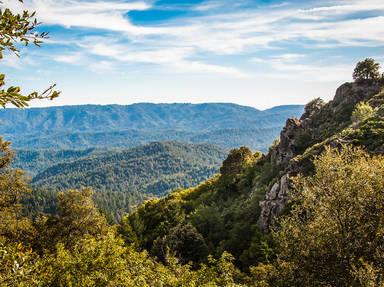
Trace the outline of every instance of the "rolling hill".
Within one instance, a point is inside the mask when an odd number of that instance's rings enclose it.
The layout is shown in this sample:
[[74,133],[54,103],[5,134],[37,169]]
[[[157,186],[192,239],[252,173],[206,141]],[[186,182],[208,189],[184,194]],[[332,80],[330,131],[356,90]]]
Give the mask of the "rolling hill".
[[72,161],[68,161],[54,165],[35,175],[32,180],[33,185],[42,187],[46,186],[58,190],[64,190],[74,188],[91,187],[96,191],[106,191],[131,193],[138,192],[142,194],[161,196],[172,190],[196,185],[218,172],[219,167],[226,154],[224,150],[211,145],[204,144],[196,145],[171,142],[156,142],[126,150],[111,151],[88,156]]
[[120,220],[122,214],[128,211],[136,204],[146,199],[165,195],[176,189],[185,188],[197,185],[217,173],[222,161],[226,155],[226,151],[218,147],[207,144],[188,144],[173,142],[154,142],[149,144],[130,149],[101,151],[93,149],[80,151],[73,150],[59,151],[29,151],[25,150],[17,154],[14,166],[25,169],[33,176],[31,183],[34,188],[33,195],[29,204],[32,213],[38,211],[53,212],[55,203],[54,199],[57,192],[70,189],[91,187],[95,191],[94,198],[98,206],[112,221],[116,222]]

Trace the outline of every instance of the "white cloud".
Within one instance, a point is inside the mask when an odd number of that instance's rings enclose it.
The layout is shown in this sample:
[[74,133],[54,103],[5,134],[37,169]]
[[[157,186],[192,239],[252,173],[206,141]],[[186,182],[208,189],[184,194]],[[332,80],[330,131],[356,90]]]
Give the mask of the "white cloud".
[[272,56],[273,59],[276,60],[283,62],[294,62],[306,56],[304,54],[288,53],[287,54],[283,54],[275,56]]
[[272,56],[268,58],[252,58],[251,61],[256,64],[262,67],[266,66],[272,71],[264,73],[262,75],[268,78],[292,80],[297,80],[301,82],[321,82],[344,81],[351,77],[352,66],[350,65],[335,63],[331,65],[321,64],[316,65],[314,64],[310,64],[299,62],[306,56],[301,54],[284,54],[276,56]]
[[17,69],[17,70],[25,68],[30,65],[34,65],[36,64],[32,57],[29,55],[27,55],[21,58],[16,56],[14,53],[9,53],[9,55],[8,55],[2,59],[1,60],[1,65],[4,66],[15,69]]
[[[309,39],[312,47],[372,47],[384,46],[384,0],[340,0],[316,1],[298,5],[293,2],[284,2],[279,5],[262,6],[248,5],[247,9],[234,9],[229,13],[227,8],[220,12],[220,7],[228,1],[206,1],[194,7],[197,11],[205,12],[205,16],[186,18],[178,18],[172,21],[167,21],[160,25],[136,25],[126,16],[129,11],[150,9],[154,5],[147,1],[101,0],[97,1],[69,0],[31,0],[25,3],[32,9],[37,10],[39,19],[47,24],[76,28],[97,29],[102,36],[100,41],[88,37],[73,39],[73,43],[78,43],[79,54],[62,55],[56,56],[56,61],[76,64],[81,54],[95,55],[119,62],[150,63],[192,72],[207,72],[231,75],[235,77],[241,77],[246,75],[235,63],[230,66],[213,64],[209,61],[209,55],[220,56],[251,54],[259,50],[267,50],[283,46],[288,42],[293,43],[297,46],[305,48]],[[301,54],[289,52],[277,59],[273,63],[291,63],[300,58]],[[18,1],[8,0],[3,5],[11,6],[15,9],[20,9]],[[364,18],[357,17],[355,13],[364,13],[367,12],[376,12]]]
[[229,76],[237,78],[250,78],[250,75],[247,74],[235,68],[209,64],[197,61],[178,61],[174,63],[173,64],[174,67],[180,69],[181,71],[188,72],[186,71],[196,72],[215,73]]
[[87,42],[80,45],[85,48],[90,53],[97,56],[103,56],[116,60],[114,61],[133,63],[143,63],[164,65],[176,69],[180,72],[196,72],[215,73],[240,78],[244,78],[248,75],[235,68],[209,64],[199,61],[192,60],[189,58],[193,56],[194,48],[184,48],[176,47],[165,49],[144,49],[142,50],[132,49],[128,46],[116,43],[110,43],[106,44],[107,41],[102,41],[96,44],[92,44],[92,42],[86,41]]
[[208,1],[206,2],[202,2],[204,3],[195,6],[192,10],[198,11],[202,12],[211,10],[216,9],[221,7],[226,4],[225,3],[217,1]]
[[110,61],[100,61],[98,62],[93,62],[88,65],[88,68],[92,71],[94,72],[103,74],[104,73],[113,71],[114,63]]
[[83,54],[79,52],[74,52],[76,53],[73,53],[57,55],[52,56],[52,57],[55,61],[63,63],[70,64],[78,65],[82,63],[83,58]]
[[[126,12],[137,10],[145,10],[151,8],[146,2],[131,2],[127,3],[120,1],[99,1],[61,0],[32,0],[25,3],[28,9],[38,11],[39,20],[46,24],[57,25],[61,25],[68,28],[73,27],[80,27],[92,29],[97,29],[135,34],[149,34],[153,33],[152,28],[139,27],[131,24],[129,20],[124,16]],[[24,7],[16,1],[10,0],[6,0],[3,5],[17,10],[21,11]]]

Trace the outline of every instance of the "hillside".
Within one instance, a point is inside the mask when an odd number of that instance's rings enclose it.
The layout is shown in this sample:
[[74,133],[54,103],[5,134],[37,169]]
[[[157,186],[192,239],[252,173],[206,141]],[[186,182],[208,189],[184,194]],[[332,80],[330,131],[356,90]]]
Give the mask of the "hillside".
[[12,164],[13,167],[21,169],[27,172],[29,176],[33,176],[42,171],[52,166],[60,163],[69,162],[83,158],[89,157],[94,155],[98,155],[104,152],[110,152],[107,150],[99,150],[91,148],[92,149],[78,150],[56,150],[52,149],[46,150],[42,150],[38,149],[34,150],[15,150],[15,157]]
[[94,198],[98,206],[112,221],[117,222],[122,214],[129,211],[132,207],[147,198],[164,195],[176,189],[185,188],[197,185],[217,173],[221,162],[225,156],[225,151],[218,147],[206,144],[185,144],[174,142],[156,142],[126,150],[112,150],[102,151],[93,149],[80,151],[73,150],[61,151],[18,151],[14,165],[27,171],[33,175],[31,183],[34,188],[34,196],[29,204],[31,213],[42,211],[50,213],[54,211],[54,199],[58,191],[80,188],[90,187],[95,191]]
[[[124,220],[126,238],[151,252],[159,258],[164,258],[165,254],[161,252],[167,245],[186,260],[200,261],[208,253],[218,256],[226,250],[236,257],[236,264],[244,270],[253,265],[269,263],[274,252],[272,248],[275,243],[271,241],[270,229],[276,222],[280,215],[289,212],[289,201],[292,195],[292,178],[299,174],[306,176],[315,174],[313,160],[324,151],[327,146],[341,148],[346,145],[361,146],[372,154],[382,154],[384,150],[384,122],[383,118],[384,98],[383,81],[362,81],[353,83],[347,83],[338,88],[334,99],[328,103],[316,98],[306,106],[304,114],[300,118],[288,119],[280,135],[280,140],[273,145],[266,154],[254,153],[245,148],[233,150],[223,164],[219,175],[195,188],[175,192],[163,199],[147,202],[139,207]],[[208,251],[191,257],[191,253],[178,249],[168,239],[179,226],[191,225],[204,239]],[[362,103],[368,104],[368,114],[358,122],[352,120],[353,111]],[[198,250],[201,246],[189,246],[190,250],[194,248]]]
[[83,158],[56,164],[36,174],[31,181],[34,186],[47,187],[57,190],[62,190],[85,187],[92,187],[96,192],[104,191],[132,193],[137,192],[149,195],[161,196],[174,189],[187,187],[195,185],[208,178],[217,172],[221,161],[225,156],[225,152],[219,148],[209,145],[202,144],[200,145],[184,144],[173,142],[156,142],[126,150],[109,151],[101,153],[86,151],[81,154]]
[[8,140],[12,141],[15,148],[20,149],[42,149],[73,149],[102,148],[127,148],[155,141],[174,141],[217,144],[227,148],[237,147],[246,145],[257,150],[266,150],[268,146],[277,136],[287,117],[298,116],[303,110],[303,106],[282,106],[263,111],[248,107],[230,104],[150,104],[143,103],[126,106],[115,105],[105,106],[88,105],[80,106],[68,106],[45,108],[34,108],[22,110],[14,109],[0,110],[0,133]]

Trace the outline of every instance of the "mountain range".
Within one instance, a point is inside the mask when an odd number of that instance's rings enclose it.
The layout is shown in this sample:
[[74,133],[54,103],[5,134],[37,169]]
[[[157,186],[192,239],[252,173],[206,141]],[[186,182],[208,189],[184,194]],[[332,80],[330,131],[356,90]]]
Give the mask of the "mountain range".
[[265,151],[271,142],[276,138],[286,119],[300,115],[303,110],[303,106],[297,105],[276,107],[262,111],[251,107],[223,103],[215,104],[158,104],[142,103],[125,106],[119,105],[101,106],[97,105],[67,106],[43,108],[17,109],[5,109],[0,111],[0,132],[4,138],[13,142],[13,147],[17,149],[54,149],[59,150],[68,149],[107,148],[129,148],[155,141],[174,141],[194,143],[206,143],[218,145],[225,148],[232,148],[242,146],[248,146],[253,149]]

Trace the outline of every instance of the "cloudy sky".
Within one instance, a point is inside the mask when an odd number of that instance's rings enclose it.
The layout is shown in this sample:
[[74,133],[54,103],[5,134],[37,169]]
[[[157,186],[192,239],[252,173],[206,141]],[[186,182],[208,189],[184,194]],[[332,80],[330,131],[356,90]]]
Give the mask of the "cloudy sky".
[[[8,83],[23,85],[26,91],[41,90],[55,82],[62,91],[61,97],[52,103],[45,102],[34,105],[90,104],[127,104],[141,102],[232,102],[264,109],[272,106],[286,104],[303,104],[316,97],[331,99],[337,87],[344,82],[351,80],[351,74],[356,61],[366,57],[373,57],[384,64],[384,0],[291,0],[284,1],[264,0],[111,0],[24,0],[25,4],[29,9],[37,11],[38,18],[43,24],[38,30],[50,32],[50,38],[42,48],[22,49],[22,59],[10,56],[0,62],[1,69],[8,74]],[[22,8],[13,0],[3,3],[14,10]]]

